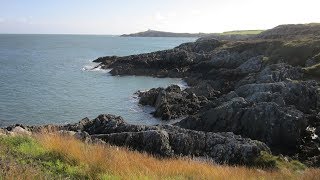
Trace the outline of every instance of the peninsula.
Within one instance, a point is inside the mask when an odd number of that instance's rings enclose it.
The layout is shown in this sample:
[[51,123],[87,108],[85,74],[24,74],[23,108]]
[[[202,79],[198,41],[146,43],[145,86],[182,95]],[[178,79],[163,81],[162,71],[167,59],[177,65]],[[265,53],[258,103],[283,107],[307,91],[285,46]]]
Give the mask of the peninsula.
[[196,37],[194,38],[209,37],[214,38],[220,40],[237,40],[246,39],[253,36],[263,32],[263,30],[245,30],[233,31],[229,31],[221,33],[178,33],[159,31],[153,30],[149,30],[142,32],[135,33],[129,34],[124,34],[120,36],[123,37]]

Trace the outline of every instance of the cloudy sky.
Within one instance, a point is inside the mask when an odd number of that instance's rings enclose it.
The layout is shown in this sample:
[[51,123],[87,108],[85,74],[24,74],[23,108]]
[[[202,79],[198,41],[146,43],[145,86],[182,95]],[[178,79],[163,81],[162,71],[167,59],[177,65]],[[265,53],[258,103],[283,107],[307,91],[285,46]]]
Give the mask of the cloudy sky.
[[61,34],[118,34],[142,31],[149,29],[176,32],[220,32],[232,30],[257,29],[266,29],[281,24],[320,22],[320,0],[227,0],[0,0],[0,33],[30,33]]

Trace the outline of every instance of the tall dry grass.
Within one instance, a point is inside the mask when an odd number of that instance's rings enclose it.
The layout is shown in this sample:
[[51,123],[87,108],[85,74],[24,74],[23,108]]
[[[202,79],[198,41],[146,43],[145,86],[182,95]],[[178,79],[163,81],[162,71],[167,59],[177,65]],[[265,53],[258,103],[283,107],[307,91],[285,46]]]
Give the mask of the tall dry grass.
[[320,175],[320,169],[309,169],[303,172],[292,172],[288,170],[274,171],[267,171],[251,168],[213,165],[209,163],[197,161],[190,159],[159,159],[146,154],[128,150],[128,149],[111,146],[85,144],[71,137],[64,137],[57,135],[42,135],[38,137],[39,142],[47,149],[62,154],[67,161],[73,162],[86,165],[85,173],[94,179],[104,174],[108,177],[117,177],[121,179],[189,179],[244,179],[319,179]]

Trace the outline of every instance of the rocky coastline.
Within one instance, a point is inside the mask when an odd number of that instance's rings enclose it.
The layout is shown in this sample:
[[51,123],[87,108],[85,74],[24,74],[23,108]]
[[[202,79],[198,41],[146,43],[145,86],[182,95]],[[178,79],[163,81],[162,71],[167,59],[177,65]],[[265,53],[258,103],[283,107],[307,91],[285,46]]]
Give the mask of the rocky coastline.
[[111,68],[111,75],[144,75],[158,77],[173,77],[183,78],[190,87],[184,90],[171,86],[166,89],[160,88],[147,91],[139,94],[140,98],[140,104],[155,106],[154,116],[166,120],[187,116],[173,126],[204,132],[229,132],[266,143],[274,154],[283,154],[297,159],[309,165],[319,166],[320,158],[319,133],[320,125],[319,102],[319,80],[317,72],[320,54],[319,24],[307,24],[305,25],[282,25],[266,31],[248,39],[239,41],[218,40],[210,37],[199,39],[195,42],[182,44],[172,49],[168,50],[122,57],[110,56],[100,58],[94,61],[100,63],[101,68]]
[[78,123],[65,125],[26,126],[18,125],[7,127],[2,130],[2,134],[9,134],[19,130],[27,133],[46,132],[58,132],[71,134],[85,141],[92,142],[108,143],[120,146],[124,146],[164,157],[183,156],[206,157],[217,163],[238,164],[250,165],[261,152],[267,152],[276,155],[281,155],[296,159],[309,166],[320,167],[320,88],[319,84],[320,42],[320,25],[283,25],[244,40],[218,40],[211,37],[201,38],[194,42],[181,44],[173,49],[123,57],[109,56],[99,58],[93,61],[99,63],[99,68],[111,69],[111,75],[135,75],[161,77],[183,78],[187,82],[189,87],[183,90],[175,85],[164,88],[156,88],[143,92],[136,92],[140,98],[138,103],[155,107],[154,116],[167,121],[178,118],[183,120],[170,125],[161,125],[149,126],[128,124],[120,117],[112,115],[101,115],[92,120],[85,118]]

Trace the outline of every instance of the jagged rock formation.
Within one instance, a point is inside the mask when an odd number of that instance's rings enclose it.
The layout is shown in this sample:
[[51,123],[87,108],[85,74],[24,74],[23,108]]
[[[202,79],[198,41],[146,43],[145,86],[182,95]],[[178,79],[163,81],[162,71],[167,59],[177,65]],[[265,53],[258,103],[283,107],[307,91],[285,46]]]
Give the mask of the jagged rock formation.
[[165,89],[163,88],[153,88],[148,91],[144,92],[137,92],[140,98],[139,103],[143,105],[149,105],[155,107],[155,112],[153,112],[155,117],[159,117],[164,120],[175,119],[186,115],[190,115],[195,114],[204,106],[208,103],[208,99],[203,96],[196,96],[193,92],[182,91],[178,85],[172,85]]
[[[187,114],[188,117],[175,124],[180,127],[199,131],[212,132],[224,132],[228,131],[266,143],[274,153],[281,153],[295,157],[310,165],[320,165],[320,155],[319,124],[320,120],[319,115],[319,73],[320,51],[319,24],[311,24],[307,25],[292,25],[280,26],[264,32],[253,38],[249,38],[245,41],[221,41],[210,38],[202,38],[192,43],[185,43],[173,49],[143,54],[121,57],[109,56],[100,58],[96,60],[102,68],[112,68],[111,75],[143,75],[159,77],[179,77],[184,79],[190,87],[182,91],[174,91],[172,96],[164,89],[153,89],[147,92],[141,93],[141,104],[155,106],[157,110],[163,113],[154,113],[154,115],[166,119],[181,117]],[[186,94],[190,94],[194,97],[204,97],[205,103],[198,101],[185,102]],[[190,102],[196,111],[191,111],[187,108]],[[166,104],[161,108],[160,104]]]
[[206,157],[217,163],[238,164],[243,164],[250,165],[255,159],[259,157],[261,151],[270,152],[269,148],[262,142],[256,141],[236,135],[230,132],[216,133],[195,131],[180,128],[176,126],[168,125],[146,126],[142,125],[135,125],[127,124],[121,117],[112,115],[105,115],[103,114],[92,120],[85,118],[78,123],[61,126],[49,125],[30,127],[25,127],[21,125],[12,126],[0,131],[4,134],[31,134],[31,132],[57,132],[63,135],[70,135],[89,143],[109,143],[115,145],[128,147],[137,150],[146,152],[163,157],[183,156]]

